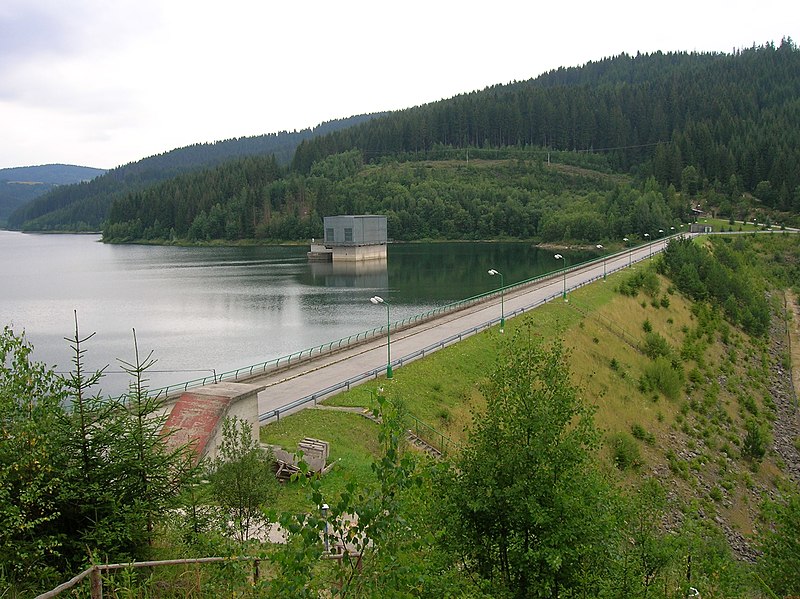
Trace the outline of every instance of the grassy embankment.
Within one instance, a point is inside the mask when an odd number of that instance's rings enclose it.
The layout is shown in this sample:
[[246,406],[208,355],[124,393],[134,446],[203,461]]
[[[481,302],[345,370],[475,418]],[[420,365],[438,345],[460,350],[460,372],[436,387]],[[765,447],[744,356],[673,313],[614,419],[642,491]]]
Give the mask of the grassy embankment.
[[[504,336],[496,328],[463,341],[395,371],[395,379],[373,381],[326,400],[325,405],[371,407],[378,386],[390,398],[401,400],[409,412],[456,443],[465,440],[473,411],[482,407],[481,384],[494,366],[499,344],[509,339],[529,319],[535,332],[546,340],[560,337],[568,351],[574,381],[581,389],[586,402],[597,407],[595,421],[605,440],[599,465],[625,486],[651,474],[659,477],[679,499],[697,501],[708,513],[720,516],[733,530],[746,534],[752,531],[760,492],[782,484],[781,460],[768,452],[762,461],[747,458],[743,449],[746,422],[755,421],[763,426],[775,416],[769,389],[770,359],[767,340],[755,340],[723,322],[717,313],[697,307],[672,289],[669,281],[658,275],[658,291],[633,297],[620,294],[616,288],[633,273],[650,270],[650,261],[569,294],[569,303],[554,301],[526,315],[508,321]],[[363,480],[370,476],[370,464],[378,449],[375,424],[354,413],[309,409],[261,428],[261,440],[293,449],[304,435],[328,440],[337,467],[324,478],[324,490],[335,495],[348,480]],[[661,380],[656,362],[644,353],[647,330],[667,340],[666,350],[678,373]],[[308,501],[290,483],[283,490],[277,507],[291,510],[310,509]],[[656,383],[642,386],[641,381],[647,372]]]

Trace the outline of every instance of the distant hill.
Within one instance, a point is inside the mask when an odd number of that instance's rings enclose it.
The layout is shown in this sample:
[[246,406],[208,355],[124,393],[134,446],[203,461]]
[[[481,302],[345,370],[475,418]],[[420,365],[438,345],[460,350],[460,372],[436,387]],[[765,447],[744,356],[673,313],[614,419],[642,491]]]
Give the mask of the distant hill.
[[99,230],[113,200],[183,174],[214,166],[243,157],[274,155],[278,164],[286,165],[291,161],[297,145],[303,141],[362,123],[380,115],[359,115],[326,122],[315,127],[293,132],[282,132],[193,145],[176,149],[115,168],[89,182],[70,181],[77,184],[48,190],[32,201],[17,207],[8,217],[7,226],[12,229],[45,231],[50,230],[78,231],[87,230]]
[[77,183],[83,181],[87,181],[105,173],[105,169],[63,164],[49,164],[47,165],[17,167],[0,169],[0,181],[9,182],[49,184],[58,185]]
[[90,180],[105,173],[105,170],[90,167],[60,164],[43,165],[0,169],[0,226],[4,225],[10,214],[23,205],[61,185],[73,184]]

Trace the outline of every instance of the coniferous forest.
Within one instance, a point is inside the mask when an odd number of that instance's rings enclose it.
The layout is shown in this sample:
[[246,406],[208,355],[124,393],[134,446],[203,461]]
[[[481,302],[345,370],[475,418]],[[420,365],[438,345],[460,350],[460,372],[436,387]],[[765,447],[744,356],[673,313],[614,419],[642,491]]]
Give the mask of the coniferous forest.
[[239,158],[181,175],[177,167],[154,163],[147,178],[137,168],[138,183],[117,187],[115,171],[85,186],[92,192],[71,185],[12,214],[11,227],[29,229],[103,229],[106,241],[157,240],[162,242],[219,239],[301,240],[321,234],[322,217],[337,213],[385,213],[394,239],[489,237],[583,240],[591,241],[638,230],[619,219],[636,203],[635,220],[659,227],[687,216],[690,204],[703,204],[719,216],[742,219],[762,210],[789,224],[800,210],[800,53],[790,38],[777,46],[770,44],[725,54],[673,53],[622,55],[547,73],[529,81],[499,85],[426,105],[390,113],[313,136],[296,137],[293,159],[266,146],[237,150]]
[[103,233],[108,241],[143,239],[192,240],[257,238],[273,240],[299,240],[321,235],[322,217],[339,213],[380,213],[388,216],[390,235],[396,239],[506,237],[587,241],[620,237],[633,231],[654,231],[688,216],[690,202],[703,202],[723,216],[743,219],[756,208],[783,213],[782,221],[800,210],[800,128],[791,125],[800,121],[800,53],[788,39],[780,45],[748,49],[734,54],[659,54],[615,57],[580,67],[555,71],[530,81],[499,86],[388,115],[300,143],[290,168],[282,172],[265,159],[246,159],[131,194],[114,203]]

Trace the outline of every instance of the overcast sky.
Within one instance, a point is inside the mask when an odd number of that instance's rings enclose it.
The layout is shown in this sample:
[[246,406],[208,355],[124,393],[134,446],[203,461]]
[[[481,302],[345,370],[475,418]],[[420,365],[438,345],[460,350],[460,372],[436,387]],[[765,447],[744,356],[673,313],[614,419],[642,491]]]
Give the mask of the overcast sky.
[[406,108],[501,83],[528,79],[560,66],[575,66],[621,53],[686,50],[727,52],[789,37],[800,40],[800,3],[795,0],[727,1],[681,0],[650,2],[619,0],[597,1],[457,1],[249,0],[1,0],[0,5],[0,168],[53,163],[109,168],[188,144],[312,127],[324,121],[365,113]]

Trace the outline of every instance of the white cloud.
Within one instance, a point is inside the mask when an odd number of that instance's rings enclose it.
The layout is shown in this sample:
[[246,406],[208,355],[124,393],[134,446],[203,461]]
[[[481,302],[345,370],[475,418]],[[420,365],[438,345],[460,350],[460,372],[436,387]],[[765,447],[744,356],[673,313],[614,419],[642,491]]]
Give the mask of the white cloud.
[[367,112],[403,108],[510,81],[527,79],[559,66],[572,66],[624,52],[671,50],[723,51],[773,41],[794,33],[785,29],[800,21],[800,10],[794,4],[767,0],[755,8],[740,1],[699,3],[680,0],[659,9],[630,0],[572,3],[436,1],[409,0],[404,3],[308,0],[304,3],[237,0],[219,2],[176,0],[6,0],[0,7],[0,167],[49,162],[65,162],[110,167],[187,144],[313,126],[326,120]]

